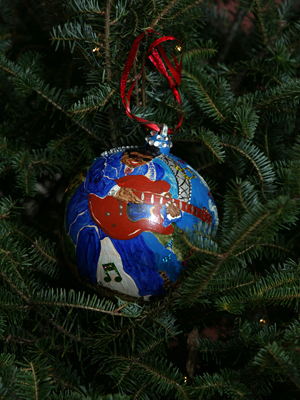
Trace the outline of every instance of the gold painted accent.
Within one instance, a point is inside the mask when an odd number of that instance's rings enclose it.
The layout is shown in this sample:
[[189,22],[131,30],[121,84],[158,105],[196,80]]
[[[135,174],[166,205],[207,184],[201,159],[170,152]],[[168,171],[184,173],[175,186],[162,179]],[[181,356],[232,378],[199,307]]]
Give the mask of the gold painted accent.
[[180,165],[176,164],[175,163],[175,168],[179,171],[185,171],[185,170],[190,172],[193,175],[191,176],[190,176],[185,173],[183,173],[183,176],[187,179],[189,180],[192,179],[196,178],[196,176],[193,172],[189,167],[184,167],[183,169]]

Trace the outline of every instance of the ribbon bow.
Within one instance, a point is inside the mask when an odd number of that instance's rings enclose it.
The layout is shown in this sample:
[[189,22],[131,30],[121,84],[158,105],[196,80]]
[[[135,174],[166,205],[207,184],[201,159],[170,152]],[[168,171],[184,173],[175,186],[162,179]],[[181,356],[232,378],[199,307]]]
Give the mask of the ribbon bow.
[[[175,105],[180,105],[181,111],[180,116],[178,113],[178,123],[175,129],[168,129],[168,134],[172,134],[176,132],[180,129],[183,120],[182,105],[180,95],[177,89],[181,81],[181,77],[182,57],[179,65],[176,58],[173,53],[174,67],[166,55],[164,50],[160,44],[169,40],[176,40],[182,46],[181,42],[173,36],[163,36],[153,42],[148,49],[146,58],[149,58],[158,71],[167,79],[169,86],[172,91],[174,97]],[[124,68],[121,79],[121,96],[122,102],[126,110],[127,115],[131,118],[136,120],[152,130],[159,132],[161,129],[158,124],[136,116],[130,111],[130,100],[133,89],[136,82],[140,78],[145,66],[145,62],[141,71],[131,85],[126,96],[126,83],[140,43],[143,38],[146,34],[159,34],[155,30],[150,29],[139,36],[136,39],[133,44]],[[168,68],[172,76],[168,72],[167,68]]]

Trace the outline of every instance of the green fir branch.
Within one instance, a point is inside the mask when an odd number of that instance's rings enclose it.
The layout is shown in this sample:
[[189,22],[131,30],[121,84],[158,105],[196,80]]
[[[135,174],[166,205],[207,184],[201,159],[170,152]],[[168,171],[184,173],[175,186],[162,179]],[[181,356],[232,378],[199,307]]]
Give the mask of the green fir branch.
[[260,0],[253,0],[253,11],[255,14],[255,21],[257,22],[259,29],[262,41],[264,46],[266,47],[268,44],[268,40],[266,32],[266,30],[262,15],[262,8],[260,2]]
[[26,72],[22,71],[19,66],[6,59],[3,55],[0,54],[0,68],[6,72],[7,72],[15,77],[15,83],[16,87],[24,94],[28,94],[28,92],[33,91],[49,103],[56,109],[66,116],[70,118],[73,123],[77,125],[95,139],[98,140],[100,139],[91,131],[82,124],[79,123],[76,119],[72,119],[72,116],[60,105],[59,105],[57,100],[60,94],[60,90],[52,89],[40,79],[32,74],[28,74],[30,71],[27,70]]
[[153,29],[164,16],[169,13],[171,9],[178,1],[179,0],[172,0],[160,13],[152,22],[147,29]]
[[[192,66],[188,69],[184,66],[182,73],[187,79],[187,81],[189,88],[196,97],[199,102],[203,108],[207,115],[215,119],[219,122],[222,123],[226,121],[226,117],[218,107],[217,102],[216,93],[212,97],[213,87],[215,85],[208,83],[207,79],[203,78],[206,77],[197,71],[195,71]],[[206,89],[203,83],[205,80],[207,85],[207,82],[208,86]]]
[[220,143],[222,146],[230,148],[232,150],[237,152],[251,162],[257,173],[261,183],[263,193],[264,192],[272,191],[274,187],[273,183],[275,179],[275,174],[271,164],[265,155],[254,145],[250,142],[243,142],[235,140],[227,139],[223,136]]

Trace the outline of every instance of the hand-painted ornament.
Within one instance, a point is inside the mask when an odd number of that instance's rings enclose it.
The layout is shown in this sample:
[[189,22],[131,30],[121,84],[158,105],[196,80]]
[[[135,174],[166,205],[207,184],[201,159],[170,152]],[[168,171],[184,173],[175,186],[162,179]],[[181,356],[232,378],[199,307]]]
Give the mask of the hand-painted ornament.
[[182,253],[180,247],[181,231],[191,231],[201,221],[214,227],[218,220],[216,207],[207,185],[201,176],[186,162],[169,153],[171,145],[167,135],[166,125],[161,135],[153,131],[151,136],[146,139],[148,143],[145,147],[130,147],[118,148],[102,154],[93,164],[88,171],[85,179],[70,199],[67,207],[65,223],[66,234],[72,240],[76,253],[77,271],[91,282],[130,296],[146,298],[151,295],[161,295],[165,293],[168,286],[177,280],[187,255]]
[[[164,295],[166,291],[178,278],[188,256],[182,248],[182,232],[192,231],[201,223],[205,223],[213,227],[217,225],[218,219],[216,207],[206,182],[188,163],[169,153],[172,143],[168,135],[170,131],[166,125],[161,126],[144,120],[140,122],[152,129],[144,147],[139,146],[116,148],[104,153],[96,159],[85,175],[69,193],[65,219],[65,242],[69,250],[69,257],[74,259],[79,275],[94,285],[133,297],[147,299],[152,295]],[[126,81],[140,40],[140,36],[129,56],[122,75],[121,94],[128,116],[138,119],[130,111],[130,93],[125,97]],[[168,80],[173,91],[175,102],[182,104],[175,84],[164,68],[160,66],[159,70]],[[163,64],[152,44],[152,51],[150,55],[157,65]],[[176,83],[180,82],[180,69],[178,65],[172,70]],[[159,49],[165,62],[166,57],[160,46],[163,37],[155,42]],[[179,122],[181,126],[182,115]]]

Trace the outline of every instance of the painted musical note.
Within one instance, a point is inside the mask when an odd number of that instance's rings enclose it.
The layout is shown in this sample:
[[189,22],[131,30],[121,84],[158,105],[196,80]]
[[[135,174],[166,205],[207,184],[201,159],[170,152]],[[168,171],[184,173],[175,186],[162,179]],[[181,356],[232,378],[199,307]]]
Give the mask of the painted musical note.
[[122,280],[122,278],[119,273],[117,268],[113,262],[105,264],[102,264],[102,266],[103,268],[106,275],[107,275],[104,279],[104,281],[109,282],[111,281],[111,278],[109,273],[110,271],[114,271],[116,272],[118,276],[114,278],[115,282],[121,282]]
[[163,262],[168,262],[171,258],[173,253],[172,251],[173,239],[172,239],[165,245],[165,249],[169,250],[171,252],[167,255],[169,256],[165,256],[163,259]]

